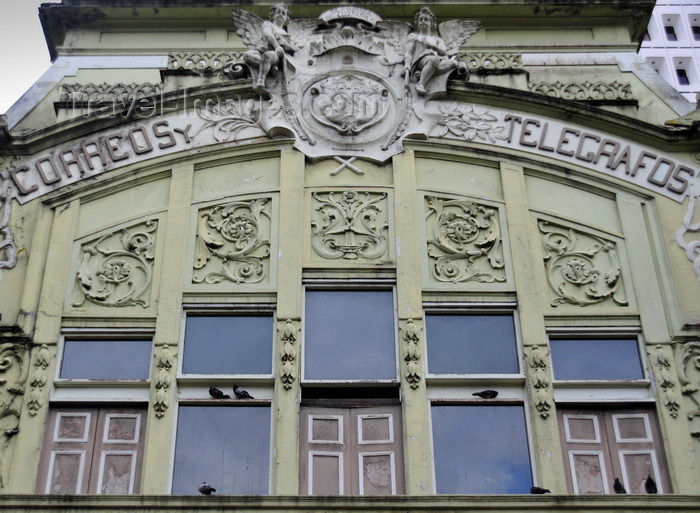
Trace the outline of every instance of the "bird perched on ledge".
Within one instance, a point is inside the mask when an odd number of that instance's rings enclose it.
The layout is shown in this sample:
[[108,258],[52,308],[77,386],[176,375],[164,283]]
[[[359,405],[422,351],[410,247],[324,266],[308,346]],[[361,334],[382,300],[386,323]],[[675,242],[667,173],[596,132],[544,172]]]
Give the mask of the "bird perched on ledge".
[[551,493],[549,489],[539,487],[535,486],[530,487],[530,494],[542,494]]
[[648,475],[647,479],[645,480],[644,487],[647,494],[657,494],[658,492],[657,486],[654,480],[651,475]]
[[239,385],[234,384],[233,387],[234,395],[239,399],[254,399],[247,391],[239,387],[237,386]]
[[210,495],[213,493],[211,492],[216,492],[216,489],[209,485],[208,485],[205,480],[200,487],[198,489],[201,494],[206,495]]
[[613,489],[615,493],[620,494],[625,494],[627,493],[625,487],[624,489],[624,485],[620,482],[619,478],[616,477],[614,480]]
[[497,391],[488,389],[483,391],[472,393],[474,394],[471,395],[480,397],[484,399],[492,399],[497,397],[498,393]]
[[231,395],[225,394],[219,389],[215,387],[211,386],[209,389],[209,394],[212,398],[217,399],[230,399]]

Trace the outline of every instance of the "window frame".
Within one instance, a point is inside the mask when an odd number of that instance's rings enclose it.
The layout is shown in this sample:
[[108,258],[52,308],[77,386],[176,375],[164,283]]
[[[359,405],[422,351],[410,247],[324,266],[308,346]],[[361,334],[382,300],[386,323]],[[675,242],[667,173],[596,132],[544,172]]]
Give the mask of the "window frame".
[[[153,372],[154,337],[155,329],[143,327],[129,328],[112,327],[100,328],[94,327],[78,328],[66,327],[61,330],[56,350],[57,360],[54,372],[53,385],[50,396],[50,402],[114,402],[133,401],[150,402],[150,388]],[[60,378],[67,339],[72,340],[151,340],[151,347],[148,363],[148,377],[144,379],[100,379],[78,378]]]
[[[332,280],[328,279],[314,280],[306,280],[302,281],[302,346],[300,363],[301,367],[301,382],[303,386],[344,385],[356,386],[363,385],[376,386],[397,385],[401,384],[401,379],[398,313],[397,306],[397,293],[395,280],[376,279],[372,280],[355,279],[347,280]],[[311,379],[306,377],[306,364],[308,356],[306,336],[307,308],[307,295],[308,291],[363,291],[367,292],[376,291],[390,291],[392,295],[392,318],[394,336],[393,345],[394,367],[394,377],[388,379],[384,378],[378,379]]]
[[[219,384],[231,384],[238,380],[241,384],[258,384],[271,386],[274,382],[275,364],[275,331],[277,322],[276,309],[276,304],[271,303],[209,304],[183,304],[181,315],[180,336],[178,342],[178,350],[182,357],[178,358],[177,369],[177,382],[183,384],[201,384],[206,382],[209,386]],[[250,317],[255,316],[271,318],[270,344],[270,372],[265,374],[261,373],[204,374],[200,373],[183,373],[186,325],[188,316]]]

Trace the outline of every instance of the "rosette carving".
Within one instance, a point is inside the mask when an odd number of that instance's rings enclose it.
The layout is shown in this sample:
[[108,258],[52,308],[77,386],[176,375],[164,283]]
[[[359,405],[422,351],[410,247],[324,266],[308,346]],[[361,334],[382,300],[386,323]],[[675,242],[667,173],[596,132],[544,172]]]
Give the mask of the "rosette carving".
[[426,197],[427,239],[428,255],[431,259],[431,273],[433,278],[440,282],[460,283],[470,281],[485,283],[505,281],[504,262],[497,210],[471,201],[445,199],[434,197]]
[[269,267],[270,243],[270,212],[269,208],[270,198],[260,198],[252,200],[232,202],[200,210],[198,221],[193,283],[217,283],[226,280],[236,283],[257,283],[266,278],[266,266]]
[[618,305],[627,305],[627,301],[622,283],[621,268],[615,243],[590,234],[586,234],[572,229],[554,225],[546,221],[539,221],[539,228],[546,253],[544,259],[549,285],[556,295],[550,304],[555,307],[565,303],[582,306],[600,303],[610,298]]
[[118,307],[140,305],[146,308],[149,304],[149,294],[152,282],[155,246],[154,234],[158,225],[157,221],[151,220],[136,226],[105,234],[95,241],[82,245],[80,261],[77,273],[77,285],[76,290],[79,297],[72,304],[76,307],[80,306],[87,300],[98,305]]
[[172,378],[171,374],[174,367],[175,358],[168,345],[164,344],[158,353],[154,357],[156,360],[156,367],[157,371],[154,384],[155,388],[154,403],[154,409],[157,417],[162,418],[170,405],[169,390],[172,383]]
[[413,319],[408,319],[400,328],[402,335],[404,359],[406,363],[405,372],[404,376],[409,385],[413,389],[417,389],[420,385],[422,377],[422,371],[420,359],[421,355],[418,344],[421,339],[422,328],[415,325]]
[[386,193],[359,192],[347,189],[341,193],[330,192],[311,194],[316,202],[312,224],[312,247],[319,256],[328,259],[377,259],[387,254],[388,246],[386,233],[388,229]]
[[280,335],[280,360],[281,364],[280,371],[280,379],[285,389],[290,390],[297,377],[296,359],[298,355],[297,344],[299,337],[299,321],[294,321],[287,319],[283,326],[277,329]]

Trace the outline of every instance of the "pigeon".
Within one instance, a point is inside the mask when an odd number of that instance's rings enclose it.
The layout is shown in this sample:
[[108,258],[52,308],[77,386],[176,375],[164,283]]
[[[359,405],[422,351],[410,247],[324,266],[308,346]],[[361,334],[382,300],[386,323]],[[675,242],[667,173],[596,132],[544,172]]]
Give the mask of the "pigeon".
[[471,395],[480,397],[484,399],[492,399],[497,397],[498,393],[497,391],[488,389],[478,392],[474,393]]
[[201,494],[206,495],[210,495],[213,493],[211,492],[216,492],[216,489],[209,485],[208,485],[205,480],[200,487],[198,489]]
[[234,384],[233,387],[234,395],[239,399],[254,399],[247,391],[239,387],[237,386],[239,385]]
[[644,483],[644,487],[647,494],[656,494],[658,493],[657,486],[654,480],[651,475],[650,476],[649,474]]
[[542,494],[551,493],[549,489],[547,489],[535,486],[530,487],[530,494]]
[[617,477],[614,480],[614,482],[613,489],[615,493],[620,494],[627,494],[626,490],[623,485]]
[[219,399],[230,399],[231,395],[225,394],[219,389],[215,387],[211,386],[209,389],[209,394],[212,398]]

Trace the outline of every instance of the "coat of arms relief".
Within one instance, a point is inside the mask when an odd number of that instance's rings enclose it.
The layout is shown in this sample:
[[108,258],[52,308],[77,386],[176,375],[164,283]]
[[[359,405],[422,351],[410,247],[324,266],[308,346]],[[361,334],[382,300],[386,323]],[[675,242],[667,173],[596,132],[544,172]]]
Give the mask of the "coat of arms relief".
[[268,133],[288,132],[296,138],[296,148],[312,158],[335,156],[360,157],[382,162],[402,150],[401,141],[405,136],[426,136],[431,128],[421,122],[425,101],[445,92],[448,76],[453,72],[466,73],[466,66],[456,59],[460,46],[481,27],[478,21],[452,20],[438,24],[427,6],[416,11],[413,26],[404,22],[383,20],[372,11],[355,7],[341,7],[327,11],[315,19],[292,19],[284,3],[271,6],[268,21],[242,10],[233,10],[233,19],[238,33],[248,49],[243,55],[243,61],[250,71],[254,90],[269,98],[268,108],[261,109],[259,125]]

